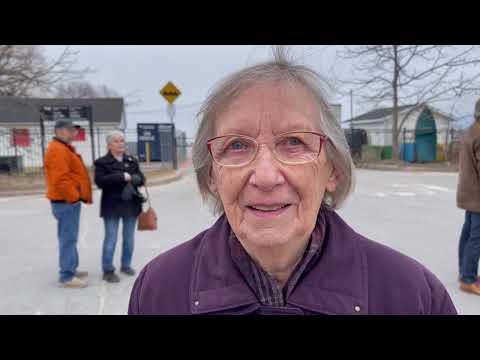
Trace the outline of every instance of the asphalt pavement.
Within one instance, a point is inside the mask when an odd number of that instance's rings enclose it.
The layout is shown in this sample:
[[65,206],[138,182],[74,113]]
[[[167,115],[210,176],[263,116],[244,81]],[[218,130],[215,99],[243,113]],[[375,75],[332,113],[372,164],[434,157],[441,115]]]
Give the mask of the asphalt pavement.
[[[99,192],[95,191],[94,205],[82,207],[81,224],[79,241],[80,269],[89,271],[89,287],[82,289],[62,289],[57,286],[58,257],[57,252],[56,224],[52,215],[49,202],[41,195],[4,198],[0,198],[0,239],[2,246],[0,257],[0,314],[126,314],[134,278],[120,274],[121,281],[117,284],[109,284],[102,281],[101,262],[101,248],[104,234],[103,223],[99,215]],[[446,286],[460,314],[480,314],[480,298],[459,291],[457,280],[457,246],[464,215],[455,205],[456,173],[393,172],[368,170],[357,170],[357,190],[339,212],[344,219],[359,232],[373,240],[383,243],[416,259],[429,268]],[[194,175],[190,172],[178,181],[149,188],[153,204],[158,214],[159,229],[155,232],[137,232],[133,262],[134,269],[140,270],[149,260],[168,249],[188,240],[211,225],[216,220],[207,207],[203,206],[197,190]],[[115,266],[119,267],[121,238],[119,238],[115,255]]]

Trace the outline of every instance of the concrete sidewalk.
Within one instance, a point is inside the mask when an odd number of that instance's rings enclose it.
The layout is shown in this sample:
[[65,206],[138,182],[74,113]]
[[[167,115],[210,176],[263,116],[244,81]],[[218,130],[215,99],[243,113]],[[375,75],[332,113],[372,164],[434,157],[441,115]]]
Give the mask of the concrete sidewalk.
[[[192,171],[191,167],[184,167],[179,169],[172,174],[166,175],[153,175],[146,170],[144,173],[147,179],[147,186],[154,186],[167,184],[176,181],[180,180],[184,175]],[[32,195],[40,195],[45,193],[45,189],[42,187],[34,189],[14,190],[0,190],[0,198],[5,197],[27,196]],[[94,184],[94,191],[99,190]]]
[[422,164],[402,162],[401,163],[383,162],[364,162],[356,164],[356,168],[360,169],[373,170],[395,171],[416,172],[437,172],[454,173],[458,172],[458,164],[442,163],[430,163]]
[[[94,204],[82,207],[78,245],[80,270],[89,271],[89,286],[84,289],[64,289],[58,287],[58,246],[56,221],[52,215],[50,205],[43,196],[0,198],[0,217],[2,248],[0,260],[0,314],[46,314],[50,315],[73,314],[104,314],[109,315],[126,314],[135,277],[129,277],[120,273],[121,283],[111,284],[102,280],[101,256],[104,237],[104,222],[99,216],[100,191],[94,191]],[[461,292],[457,279],[458,273],[457,253],[459,236],[464,220],[464,212],[455,207],[455,194],[458,175],[454,173],[434,173],[357,170],[357,189],[338,212],[355,231],[366,237],[399,251],[426,266],[446,287],[460,314],[480,315],[479,297]],[[210,206],[203,203],[196,184],[195,174],[191,173],[167,185],[153,186],[149,189],[152,205],[158,216],[158,231],[136,231],[133,267],[139,271],[155,257],[168,250],[189,240],[212,225],[219,217],[212,215]],[[119,236],[113,265],[119,266],[121,257],[121,237]]]

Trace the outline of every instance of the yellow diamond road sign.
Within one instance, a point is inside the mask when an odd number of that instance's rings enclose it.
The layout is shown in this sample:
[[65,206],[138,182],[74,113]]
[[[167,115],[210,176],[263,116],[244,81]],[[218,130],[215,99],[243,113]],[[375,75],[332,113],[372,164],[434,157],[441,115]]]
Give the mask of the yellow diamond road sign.
[[171,105],[181,94],[180,90],[171,82],[169,82],[160,90],[160,93]]

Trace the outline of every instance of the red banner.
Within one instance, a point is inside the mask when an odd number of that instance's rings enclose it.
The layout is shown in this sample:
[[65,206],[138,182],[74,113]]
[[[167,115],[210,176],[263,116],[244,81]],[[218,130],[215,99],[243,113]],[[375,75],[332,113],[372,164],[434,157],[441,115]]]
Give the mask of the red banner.
[[11,140],[11,144],[12,146],[23,147],[28,147],[32,144],[30,142],[29,129],[13,129],[12,132]]
[[78,132],[75,138],[74,137],[74,141],[85,141],[86,139],[86,133],[84,128],[80,128],[79,130],[78,128]]

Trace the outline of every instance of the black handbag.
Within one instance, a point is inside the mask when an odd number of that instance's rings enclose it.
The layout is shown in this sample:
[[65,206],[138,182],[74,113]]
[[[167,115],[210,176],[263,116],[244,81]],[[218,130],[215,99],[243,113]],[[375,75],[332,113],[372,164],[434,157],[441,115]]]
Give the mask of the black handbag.
[[127,183],[122,191],[121,198],[125,201],[129,201],[134,200],[142,204],[146,201],[145,197],[143,196],[133,184],[129,182],[130,183]]

